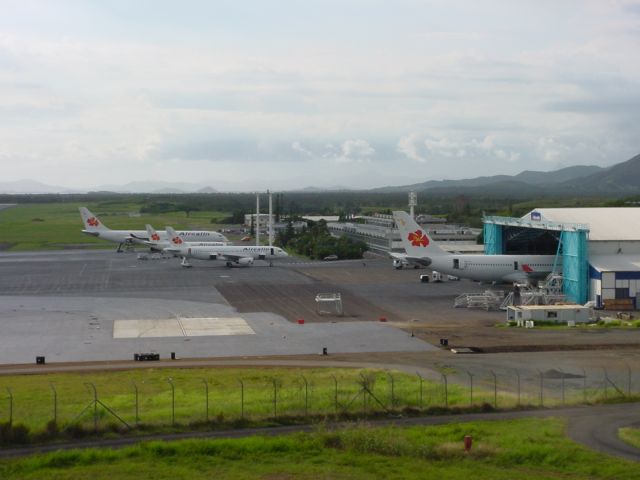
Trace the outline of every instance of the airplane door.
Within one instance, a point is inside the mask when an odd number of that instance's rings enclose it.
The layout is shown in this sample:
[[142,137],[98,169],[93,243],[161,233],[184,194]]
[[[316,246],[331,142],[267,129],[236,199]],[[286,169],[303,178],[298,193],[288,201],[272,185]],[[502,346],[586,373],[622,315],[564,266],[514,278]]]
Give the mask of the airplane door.
[[458,258],[454,258],[453,261],[453,268],[456,269],[460,269],[459,259]]
[[514,270],[516,270],[517,272],[518,268],[518,262],[516,261],[514,261]]
[[274,248],[271,248],[270,251],[271,256],[274,256]]

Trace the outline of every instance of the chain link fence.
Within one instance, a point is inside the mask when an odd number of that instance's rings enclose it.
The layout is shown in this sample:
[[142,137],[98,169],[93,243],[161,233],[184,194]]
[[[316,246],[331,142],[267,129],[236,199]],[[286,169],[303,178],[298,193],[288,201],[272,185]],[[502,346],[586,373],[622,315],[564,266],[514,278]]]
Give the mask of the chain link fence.
[[221,380],[215,377],[156,378],[152,381],[130,380],[126,382],[109,381],[56,384],[52,383],[20,388],[4,385],[4,401],[0,396],[0,423],[10,426],[23,423],[33,431],[55,428],[79,428],[98,431],[106,428],[130,430],[139,427],[189,425],[201,423],[232,423],[240,421],[254,421],[296,419],[301,420],[320,417],[351,418],[383,414],[390,415],[429,413],[447,408],[470,409],[533,407],[551,407],[630,399],[635,396],[638,381],[630,367],[626,366],[609,373],[606,368],[574,371],[559,368],[543,371],[521,371],[513,369],[487,370],[442,370],[439,380],[431,374],[429,380],[418,374],[364,370],[340,375],[303,372],[279,377],[250,376]]

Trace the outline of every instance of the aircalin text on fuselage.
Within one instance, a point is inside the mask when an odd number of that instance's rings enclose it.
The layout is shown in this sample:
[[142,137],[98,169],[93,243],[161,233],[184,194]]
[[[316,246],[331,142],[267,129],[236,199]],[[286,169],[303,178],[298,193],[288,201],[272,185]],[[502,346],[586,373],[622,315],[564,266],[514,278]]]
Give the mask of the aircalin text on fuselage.
[[192,258],[204,260],[218,260],[226,262],[226,266],[239,265],[247,266],[253,264],[255,259],[270,261],[289,256],[284,250],[278,247],[262,246],[243,246],[229,245],[221,246],[199,245],[187,242],[168,225],[166,229],[172,245],[164,250],[182,257],[183,259],[182,265],[186,267],[192,266],[188,263],[187,259]]

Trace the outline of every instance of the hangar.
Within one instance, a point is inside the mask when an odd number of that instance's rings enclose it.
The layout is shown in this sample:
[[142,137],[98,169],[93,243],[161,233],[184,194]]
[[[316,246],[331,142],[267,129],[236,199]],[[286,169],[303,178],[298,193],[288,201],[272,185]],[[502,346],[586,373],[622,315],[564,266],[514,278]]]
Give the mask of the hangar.
[[595,301],[597,307],[614,307],[618,309],[637,308],[637,298],[640,294],[640,208],[537,208],[520,218],[488,216],[484,218],[484,241],[486,254],[515,254],[519,253],[556,254],[558,269],[564,275],[563,289],[567,299],[582,304],[589,300]]

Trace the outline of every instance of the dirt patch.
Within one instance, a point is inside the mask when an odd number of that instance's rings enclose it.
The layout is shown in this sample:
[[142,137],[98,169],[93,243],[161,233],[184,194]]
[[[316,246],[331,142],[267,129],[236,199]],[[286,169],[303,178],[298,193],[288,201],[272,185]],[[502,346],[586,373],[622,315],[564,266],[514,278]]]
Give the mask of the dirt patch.
[[[229,303],[241,313],[256,312],[270,312],[278,314],[293,322],[303,318],[307,322],[355,321],[377,321],[382,317],[391,320],[395,317],[391,312],[379,308],[362,298],[336,286],[321,283],[313,284],[294,284],[286,285],[246,284],[222,285],[216,287]],[[344,312],[342,316],[318,314],[315,298],[318,293],[341,293]]]
[[504,353],[527,352],[569,351],[590,350],[599,350],[638,349],[638,343],[630,343],[626,344],[583,344],[579,345],[563,344],[552,344],[530,345],[492,346],[476,347],[475,350],[479,353]]

